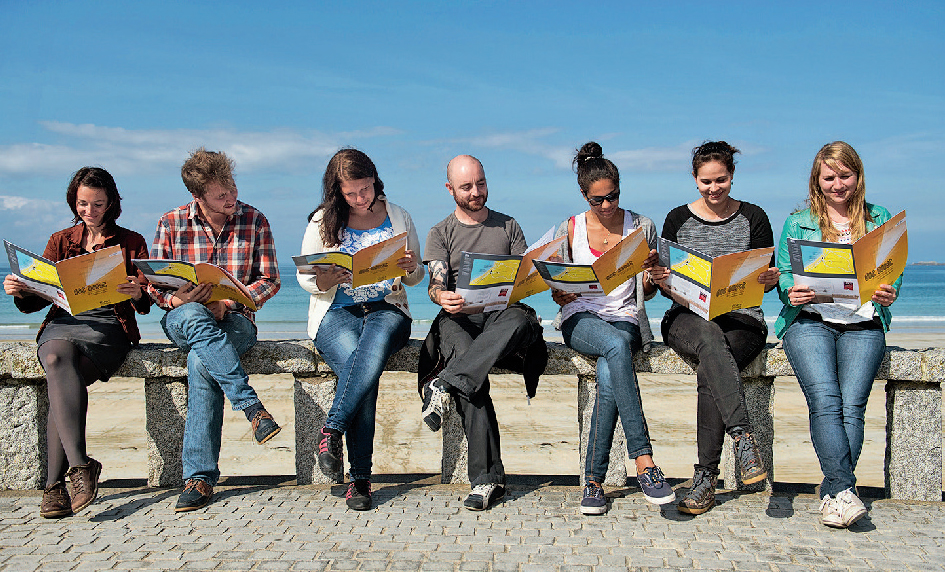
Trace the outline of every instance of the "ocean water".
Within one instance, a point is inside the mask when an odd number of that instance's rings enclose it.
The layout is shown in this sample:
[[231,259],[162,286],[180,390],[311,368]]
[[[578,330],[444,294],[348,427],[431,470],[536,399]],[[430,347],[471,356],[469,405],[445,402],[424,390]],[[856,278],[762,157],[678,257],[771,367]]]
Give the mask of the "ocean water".
[[[893,306],[892,332],[913,334],[932,333],[938,334],[945,333],[945,296],[942,291],[945,280],[945,266],[907,266],[899,298]],[[283,282],[281,290],[256,314],[260,339],[301,339],[306,337],[309,295],[296,283],[294,266],[281,267]],[[33,340],[46,311],[23,315],[15,307],[11,297],[4,296],[0,301],[0,340]],[[413,323],[413,337],[423,338],[440,308],[428,300],[425,281],[419,285],[407,289]],[[547,340],[555,338],[559,333],[554,331],[551,325],[558,308],[547,291],[528,298],[524,302],[535,308],[545,326]],[[149,315],[137,317],[144,339],[159,340],[166,339],[159,322],[164,312],[155,306]],[[669,299],[658,295],[646,304],[654,334],[658,337],[660,320],[670,305]],[[766,294],[762,306],[769,328],[773,330],[773,324],[781,308],[781,303],[774,291]],[[5,265],[0,271],[5,276],[10,270]]]

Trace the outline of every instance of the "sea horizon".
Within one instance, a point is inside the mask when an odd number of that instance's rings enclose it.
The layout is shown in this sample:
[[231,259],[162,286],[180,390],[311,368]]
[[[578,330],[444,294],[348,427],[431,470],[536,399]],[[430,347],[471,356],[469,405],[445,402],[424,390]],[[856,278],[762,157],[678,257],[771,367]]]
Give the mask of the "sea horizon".
[[[903,283],[899,298],[892,307],[893,317],[890,335],[907,334],[911,337],[928,335],[931,340],[945,335],[945,298],[941,294],[941,285],[945,283],[945,265],[911,264],[905,268]],[[301,288],[295,278],[295,267],[291,265],[280,265],[282,287],[277,295],[265,303],[256,316],[259,339],[306,339],[309,294]],[[47,310],[23,315],[15,308],[11,296],[0,304],[0,341],[33,341]],[[412,322],[411,337],[423,339],[440,308],[427,298],[425,279],[421,284],[407,289]],[[536,310],[544,327],[545,339],[560,342],[560,333],[551,326],[559,308],[547,291],[522,300]],[[163,341],[167,339],[159,322],[165,312],[154,305],[149,315],[138,316],[139,327],[144,341]],[[667,298],[657,295],[645,304],[653,335],[660,340],[660,321],[671,303]],[[782,306],[775,290],[765,295],[762,306],[769,331],[769,340],[773,340],[773,325]],[[0,273],[9,273],[9,266],[0,266]]]

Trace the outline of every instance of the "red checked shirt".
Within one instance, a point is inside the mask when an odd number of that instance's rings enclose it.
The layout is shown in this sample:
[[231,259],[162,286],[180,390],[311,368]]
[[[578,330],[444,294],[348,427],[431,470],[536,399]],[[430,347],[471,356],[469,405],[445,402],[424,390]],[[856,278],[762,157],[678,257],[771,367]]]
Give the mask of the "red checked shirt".
[[[202,219],[195,200],[162,216],[158,224],[151,252],[151,259],[171,259],[192,262],[207,262],[218,266],[228,271],[248,288],[257,307],[275,295],[281,287],[273,236],[268,222],[264,215],[250,205],[238,201],[234,215],[227,221],[217,238],[208,222]],[[166,310],[171,310],[168,302],[172,291],[148,285],[149,293],[159,306]],[[229,310],[240,312],[254,321],[254,313],[246,307],[231,300],[226,300]]]

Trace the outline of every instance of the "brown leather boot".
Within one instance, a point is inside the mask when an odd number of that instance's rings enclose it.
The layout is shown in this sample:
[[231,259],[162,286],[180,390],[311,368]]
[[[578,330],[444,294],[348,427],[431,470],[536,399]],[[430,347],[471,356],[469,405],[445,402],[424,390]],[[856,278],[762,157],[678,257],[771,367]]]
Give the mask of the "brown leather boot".
[[102,464],[90,457],[88,463],[79,466],[71,467],[66,474],[72,485],[72,512],[79,512],[91,504],[97,496],[98,490],[98,481],[102,468]]
[[73,510],[71,506],[70,496],[65,486],[64,482],[60,480],[51,485],[44,490],[40,510],[40,516],[44,518],[62,518],[73,514]]

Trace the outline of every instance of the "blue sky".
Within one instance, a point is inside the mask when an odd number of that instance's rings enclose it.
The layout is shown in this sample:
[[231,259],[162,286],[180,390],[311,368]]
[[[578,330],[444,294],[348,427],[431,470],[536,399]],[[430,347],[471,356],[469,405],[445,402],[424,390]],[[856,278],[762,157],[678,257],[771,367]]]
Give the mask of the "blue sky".
[[190,149],[200,146],[225,151],[235,159],[241,199],[261,209],[271,220],[281,261],[298,254],[306,215],[320,202],[320,179],[329,157],[341,146],[357,146],[374,158],[391,200],[409,209],[421,236],[454,207],[444,185],[446,161],[458,153],[473,153],[483,161],[490,186],[489,206],[518,218],[530,243],[563,218],[586,209],[569,164],[575,148],[596,139],[621,169],[621,205],[650,216],[660,228],[667,211],[698,196],[689,172],[691,148],[706,139],[725,139],[741,149],[732,195],[764,207],[778,236],[785,216],[804,201],[812,158],[822,144],[841,138],[854,145],[864,160],[868,200],[909,214],[910,260],[945,260],[941,165],[945,139],[945,6],[942,2],[882,3],[874,2],[696,3],[418,2],[341,3],[285,2],[267,6],[257,2],[33,2],[0,0],[0,235],[30,249],[42,250],[48,235],[71,222],[63,194],[72,172],[84,165],[105,166],[117,179],[123,198],[122,224],[151,239],[160,214],[190,200],[178,172]]

